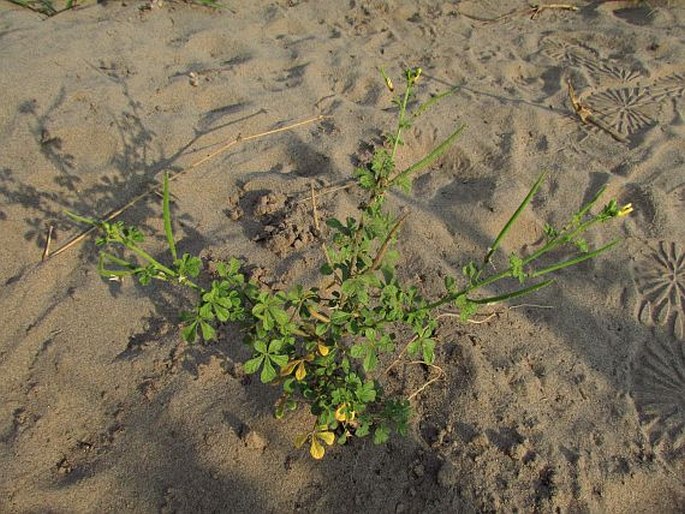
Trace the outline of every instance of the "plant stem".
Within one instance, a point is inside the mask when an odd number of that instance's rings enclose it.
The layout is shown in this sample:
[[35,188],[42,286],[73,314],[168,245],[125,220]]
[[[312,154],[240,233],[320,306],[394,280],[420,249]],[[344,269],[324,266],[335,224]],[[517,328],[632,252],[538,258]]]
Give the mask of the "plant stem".
[[400,111],[397,129],[393,141],[393,146],[390,158],[393,163],[395,162],[395,158],[400,142],[401,132],[405,124],[406,108],[413,89],[413,80],[410,78],[407,79],[407,86],[402,100],[400,104]]

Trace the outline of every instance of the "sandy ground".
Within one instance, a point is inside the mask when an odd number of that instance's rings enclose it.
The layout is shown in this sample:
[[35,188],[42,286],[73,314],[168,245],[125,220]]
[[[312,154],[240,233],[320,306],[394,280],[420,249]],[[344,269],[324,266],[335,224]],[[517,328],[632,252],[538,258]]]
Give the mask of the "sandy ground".
[[[681,2],[571,1],[579,10],[543,10],[532,20],[525,1],[237,1],[218,11],[176,2],[150,4],[134,0],[87,5],[47,19],[10,3],[0,3],[0,328],[0,512],[681,512],[685,511],[685,132],[685,9]],[[484,324],[444,322],[437,361],[447,375],[412,400],[416,414],[410,435],[376,448],[368,439],[330,450],[320,463],[293,447],[293,438],[310,421],[304,413],[279,422],[271,414],[277,391],[245,376],[239,364],[248,356],[230,329],[216,344],[188,347],[180,342],[177,314],[188,300],[170,287],[107,283],[98,276],[93,238],[40,263],[49,225],[53,225],[53,250],[80,232],[63,210],[101,217],[149,189],[164,171],[186,171],[172,184],[180,250],[216,257],[236,255],[261,268],[266,280],[277,284],[312,280],[321,260],[306,196],[311,184],[321,188],[347,179],[365,145],[393,126],[396,113],[377,69],[382,66],[399,82],[403,67],[422,65],[419,99],[459,85],[459,89],[416,123],[399,158],[404,165],[422,156],[461,123],[465,134],[441,160],[416,178],[411,195],[396,194],[392,205],[412,211],[401,237],[402,269],[427,295],[485,249],[543,169],[551,175],[497,257],[539,239],[545,222],[560,222],[603,185],[622,203],[632,202],[636,212],[589,238],[594,246],[621,235],[620,249],[561,274],[554,285],[519,304],[497,307]],[[122,218],[159,235],[160,201],[152,195],[126,211]],[[190,167],[225,142],[321,115],[328,119],[234,146],[199,166]],[[569,102],[567,79],[604,128],[580,123]],[[340,192],[320,202],[321,217],[354,208],[354,192]],[[409,393],[430,374],[414,367],[399,372]],[[150,251],[163,252],[163,237],[150,238]]]

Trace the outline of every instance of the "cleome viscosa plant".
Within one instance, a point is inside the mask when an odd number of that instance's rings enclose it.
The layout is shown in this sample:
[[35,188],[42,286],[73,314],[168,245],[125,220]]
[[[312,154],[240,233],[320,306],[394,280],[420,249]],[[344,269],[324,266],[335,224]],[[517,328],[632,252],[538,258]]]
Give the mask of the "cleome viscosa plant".
[[[377,445],[386,442],[392,433],[407,434],[410,417],[410,397],[387,394],[383,386],[386,373],[378,368],[382,359],[435,366],[436,332],[441,307],[458,308],[462,321],[471,318],[481,306],[507,301],[533,292],[552,283],[548,275],[597,256],[617,244],[618,240],[592,250],[581,236],[594,225],[628,214],[633,208],[611,201],[595,214],[590,212],[601,197],[602,189],[561,228],[546,227],[546,240],[531,253],[512,254],[498,273],[489,263],[501,242],[543,183],[544,174],[540,176],[486,252],[482,262],[469,262],[458,276],[446,277],[443,289],[429,299],[401,281],[395,268],[399,259],[396,242],[407,215],[395,216],[386,206],[387,193],[395,188],[409,190],[412,174],[430,165],[450,147],[464,127],[457,128],[429,154],[408,168],[399,170],[394,163],[405,131],[413,118],[407,110],[422,72],[419,67],[406,70],[404,91],[395,100],[399,113],[398,124],[383,146],[377,147],[369,163],[355,170],[355,180],[364,197],[355,217],[327,220],[330,236],[323,248],[321,271],[327,285],[319,288],[296,284],[286,290],[273,290],[245,276],[242,262],[234,258],[216,264],[215,274],[208,277],[198,256],[177,253],[169,205],[169,179],[163,178],[163,218],[170,259],[167,265],[144,250],[142,232],[121,222],[105,222],[69,213],[73,219],[99,228],[99,272],[106,277],[136,277],[142,285],[158,279],[191,289],[198,297],[194,308],[182,314],[182,338],[189,342],[215,340],[218,330],[232,330],[239,326],[252,355],[244,364],[245,373],[258,374],[262,382],[280,386],[282,393],[275,407],[276,418],[305,405],[312,415],[311,429],[295,439],[298,447],[308,443],[311,457],[322,459],[327,445],[344,444],[349,438],[370,436]],[[505,284],[510,292],[496,296],[483,296],[482,289],[495,283]],[[555,262],[543,261],[544,255],[565,246],[568,257]],[[393,91],[392,81],[383,73],[388,88]],[[436,97],[417,109],[421,113]]]

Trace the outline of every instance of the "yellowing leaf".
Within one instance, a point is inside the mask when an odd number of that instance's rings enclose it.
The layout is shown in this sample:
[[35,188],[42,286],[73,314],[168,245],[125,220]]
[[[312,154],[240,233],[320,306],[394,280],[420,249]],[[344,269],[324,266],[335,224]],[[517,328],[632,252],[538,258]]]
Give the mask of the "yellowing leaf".
[[318,432],[316,433],[316,437],[312,438],[314,439],[318,438],[322,440],[328,445],[332,445],[335,441],[335,436],[333,432],[327,431],[323,431],[325,432]]
[[321,343],[318,343],[317,346],[318,351],[320,354],[320,355],[324,357],[328,355],[330,351],[329,347],[326,346]]
[[294,443],[296,448],[301,448],[308,438],[310,434],[306,433],[304,434],[300,434],[296,436]]
[[342,403],[336,410],[334,416],[337,421],[344,422],[353,421],[355,417],[354,411],[349,410],[349,405],[346,403]]
[[304,362],[300,361],[300,362],[296,369],[295,374],[296,379],[299,381],[303,380],[306,375],[306,371],[305,367]]
[[284,365],[281,369],[280,374],[282,376],[286,376],[291,374],[300,361],[296,360],[288,362],[285,366]]
[[344,410],[346,406],[345,404],[341,404],[336,410],[334,416],[336,420],[342,422],[346,420],[346,415],[344,411]]
[[318,460],[322,459],[325,453],[325,447],[320,443],[316,437],[313,437],[311,443],[310,449],[310,453],[313,458]]

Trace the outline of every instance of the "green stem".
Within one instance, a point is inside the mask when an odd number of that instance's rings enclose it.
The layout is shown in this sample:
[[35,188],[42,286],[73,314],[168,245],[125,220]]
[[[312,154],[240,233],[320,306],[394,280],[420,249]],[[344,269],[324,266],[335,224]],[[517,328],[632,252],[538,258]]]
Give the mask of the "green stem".
[[[579,225],[574,229],[567,233],[563,232],[555,237],[540,249],[523,260],[523,266],[527,265],[533,262],[546,253],[561,245],[572,242],[575,237],[588,230],[593,225],[599,221],[599,218],[595,217]],[[564,228],[564,231],[567,230],[572,227]]]
[[[145,251],[134,245],[129,245],[121,243],[132,252],[150,264],[165,275],[175,279],[180,284],[188,286],[203,293],[205,290],[187,277],[181,277],[179,273],[164,265],[158,261]],[[182,281],[179,279],[183,278]]]
[[432,164],[436,159],[444,154],[451,146],[454,141],[461,133],[465,129],[465,124],[459,127],[427,155],[419,161],[415,163],[399,173],[389,181],[389,187],[396,184],[413,173],[418,171]]
[[526,295],[543,288],[552,283],[554,279],[550,279],[513,292],[503,294],[498,296],[490,297],[482,299],[470,300],[474,303],[481,305],[495,304],[518,297]]
[[556,271],[578,264],[594,257],[608,250],[620,242],[618,238],[608,244],[596,250],[565,261],[559,262],[555,264],[534,272],[529,275],[529,278],[534,278]]
[[162,264],[145,251],[138,247],[133,245],[125,245],[129,250],[152,265],[157,269],[161,271],[165,274],[171,277],[176,278],[179,276],[178,273],[173,270]]
[[466,295],[482,287],[484,287],[504,278],[512,277],[511,269],[507,269],[506,271],[501,272],[475,284],[473,284],[455,293],[448,294],[425,307],[415,310],[432,310],[455,300],[459,297]]
[[504,226],[489,249],[484,259],[485,265],[489,262],[491,257],[498,247],[504,237],[508,232],[523,211],[537,192],[546,176],[546,172],[543,172],[538,178],[526,196],[517,209]]

